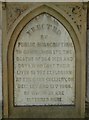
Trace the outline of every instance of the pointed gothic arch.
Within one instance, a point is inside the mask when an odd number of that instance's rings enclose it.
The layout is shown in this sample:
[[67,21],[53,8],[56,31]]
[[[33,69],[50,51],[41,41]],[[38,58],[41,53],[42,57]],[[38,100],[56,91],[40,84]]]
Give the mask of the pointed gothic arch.
[[[22,117],[20,116],[27,117],[43,117],[44,115],[44,114],[48,117],[54,117],[54,115],[50,114],[53,112],[49,110],[52,109],[48,106],[41,108],[41,106],[38,106],[38,109],[36,106],[32,107],[32,109],[29,107],[23,106],[22,108],[21,106],[15,107],[14,104],[14,84],[13,85],[14,77],[14,49],[17,42],[18,38],[24,29],[33,19],[42,14],[47,14],[51,16],[61,23],[65,29],[68,33],[72,41],[74,47],[75,53],[75,88],[75,102],[74,106],[71,106],[71,110],[69,106],[68,105],[65,109],[65,106],[62,106],[62,109],[59,105],[58,107],[54,106],[52,108],[57,110],[55,111],[54,109],[53,111],[56,117],[68,117],[67,113],[68,115],[70,112],[71,117],[75,117],[76,116],[79,117],[82,112],[80,108],[81,108],[81,99],[82,97],[80,93],[81,89],[81,86],[79,86],[79,83],[81,83],[81,48],[79,36],[76,33],[75,28],[70,19],[66,18],[66,15],[61,13],[63,13],[63,12],[59,10],[59,11],[54,7],[53,7],[54,5],[43,4],[41,5],[37,5],[36,7],[22,15],[22,16],[18,18],[14,25],[14,26],[10,32],[8,38],[9,39],[7,51],[8,69],[8,79],[9,87],[8,85],[9,91],[9,96],[8,100],[9,102],[8,109],[9,107],[8,113],[9,111],[9,117],[14,117],[14,114],[17,117]],[[37,112],[36,116],[35,114],[34,116],[34,112]],[[29,114],[29,112],[30,110],[31,114]],[[63,114],[64,112],[65,116],[63,116]],[[78,110],[79,108],[80,112]],[[26,114],[23,113],[25,112]],[[22,113],[21,111],[22,109]],[[75,116],[74,115],[75,113]]]

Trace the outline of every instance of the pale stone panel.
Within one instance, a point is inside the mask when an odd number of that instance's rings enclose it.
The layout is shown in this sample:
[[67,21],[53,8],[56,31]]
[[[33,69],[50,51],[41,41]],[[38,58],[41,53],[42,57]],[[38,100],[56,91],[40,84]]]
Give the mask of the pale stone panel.
[[57,20],[51,16],[45,13],[38,16],[28,23],[22,31],[18,38],[14,51],[14,104],[18,106],[19,105],[70,105],[74,105],[75,103],[75,53],[74,46],[72,40],[72,39],[67,31],[61,23]]

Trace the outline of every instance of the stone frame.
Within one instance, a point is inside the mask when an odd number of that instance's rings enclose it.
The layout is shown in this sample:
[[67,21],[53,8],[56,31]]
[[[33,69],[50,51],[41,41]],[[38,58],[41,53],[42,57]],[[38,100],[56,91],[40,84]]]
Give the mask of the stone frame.
[[[70,19],[60,8],[61,7],[57,8],[54,4],[55,3],[37,3],[36,5],[32,6],[32,9],[29,9],[25,12],[17,19],[12,28],[7,34],[6,12],[6,11],[4,8],[3,13],[3,21],[4,19],[5,23],[3,23],[3,66],[3,94],[4,100],[3,117],[8,118],[31,118],[74,118],[81,118],[85,117],[85,89],[86,71],[86,28],[85,23],[86,25],[86,20],[85,20],[82,15],[83,23],[84,25],[82,29],[82,31],[81,35],[75,25]],[[53,16],[61,22],[65,27],[68,31],[73,40],[74,45],[75,49],[76,63],[76,73],[75,79],[76,77],[76,94],[75,99],[76,97],[76,102],[75,106],[53,106],[35,107],[37,106],[31,107],[14,107],[13,104],[13,51],[14,45],[19,34],[26,24],[33,18],[37,15],[43,13],[45,12]]]

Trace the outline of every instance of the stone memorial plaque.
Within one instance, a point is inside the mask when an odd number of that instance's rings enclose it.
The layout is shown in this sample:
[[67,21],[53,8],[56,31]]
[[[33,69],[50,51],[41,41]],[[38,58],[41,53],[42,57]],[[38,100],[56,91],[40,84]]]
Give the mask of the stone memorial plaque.
[[48,14],[44,13],[39,15],[30,21],[29,22],[23,29],[19,35],[14,49],[14,106],[43,105],[74,105],[75,103],[75,51],[71,36],[69,34],[65,27],[56,19]]
[[2,71],[3,91],[3,118],[85,118],[85,106],[86,74],[86,25],[86,18],[87,8],[86,4],[80,3],[38,3],[34,3],[28,2],[26,3],[3,3],[2,17],[3,21],[3,25],[2,56],[2,67],[3,73]]

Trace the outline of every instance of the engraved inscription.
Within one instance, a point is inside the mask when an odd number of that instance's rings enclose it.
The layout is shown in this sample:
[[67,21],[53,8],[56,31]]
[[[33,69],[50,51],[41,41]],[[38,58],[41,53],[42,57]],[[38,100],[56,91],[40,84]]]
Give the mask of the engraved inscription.
[[75,103],[75,53],[74,46],[72,40],[72,39],[69,34],[65,27],[57,20],[53,17],[48,14],[44,13],[36,17],[29,22],[24,28],[20,34],[16,43],[14,51],[14,103],[16,106],[37,105],[74,105]]

